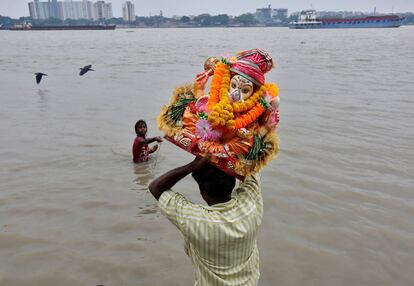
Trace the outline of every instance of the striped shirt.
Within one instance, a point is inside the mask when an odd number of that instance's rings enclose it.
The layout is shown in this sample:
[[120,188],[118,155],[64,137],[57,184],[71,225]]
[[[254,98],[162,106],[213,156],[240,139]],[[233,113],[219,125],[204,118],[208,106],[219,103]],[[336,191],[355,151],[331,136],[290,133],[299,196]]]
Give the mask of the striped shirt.
[[259,255],[256,238],[258,229],[262,221],[263,207],[260,184],[260,179],[258,175],[247,177],[232,194],[232,199],[228,202],[207,206],[192,203],[180,194],[169,189],[160,196],[158,205],[162,212],[180,231],[183,236],[185,252],[191,258],[195,271],[195,286],[213,286],[242,285],[246,286],[257,285],[260,276],[259,265]]

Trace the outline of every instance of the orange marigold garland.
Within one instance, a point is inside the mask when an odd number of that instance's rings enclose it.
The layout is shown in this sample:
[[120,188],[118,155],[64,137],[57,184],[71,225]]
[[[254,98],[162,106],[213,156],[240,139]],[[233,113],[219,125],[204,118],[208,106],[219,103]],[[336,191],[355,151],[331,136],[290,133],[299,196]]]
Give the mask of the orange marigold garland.
[[234,129],[235,127],[233,108],[231,105],[230,99],[228,95],[228,87],[230,83],[230,67],[226,62],[222,61],[222,62],[217,63],[214,74],[212,82],[210,89],[210,96],[208,106],[211,112],[208,118],[213,127],[225,126],[229,129]]
[[242,114],[236,118],[235,123],[235,128],[238,129],[245,127],[250,124],[254,122],[267,108],[266,101],[262,98],[267,94],[272,98],[278,95],[278,88],[275,84],[267,83],[260,88],[253,96],[257,96],[258,100],[258,103],[246,113]]
[[229,68],[226,64],[222,62],[218,62],[215,67],[214,73],[212,81],[210,88],[208,106],[211,111],[213,107],[213,106],[219,102],[220,98],[220,90],[222,86],[222,84],[223,78],[226,73],[229,73]]

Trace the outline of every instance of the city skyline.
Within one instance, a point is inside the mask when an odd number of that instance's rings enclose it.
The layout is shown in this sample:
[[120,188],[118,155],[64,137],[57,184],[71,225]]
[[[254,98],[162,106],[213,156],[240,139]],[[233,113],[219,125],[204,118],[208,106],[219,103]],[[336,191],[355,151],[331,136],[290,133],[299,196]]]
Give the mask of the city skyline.
[[[410,0],[376,0],[360,1],[356,0],[342,1],[316,0],[309,1],[299,0],[260,1],[240,0],[229,0],[225,2],[217,0],[201,1],[181,0],[177,2],[168,0],[136,1],[131,1],[135,6],[135,15],[142,16],[158,15],[162,9],[164,16],[169,17],[176,15],[198,15],[204,13],[208,13],[212,15],[225,14],[236,16],[245,13],[254,13],[257,8],[267,7],[270,4],[274,8],[285,8],[289,9],[289,13],[313,8],[317,10],[332,11],[361,11],[366,12],[373,11],[375,7],[379,12],[388,13],[395,12],[410,12],[414,11],[414,1]],[[16,18],[24,16],[29,16],[28,5],[29,0],[0,0],[0,15]],[[112,3],[114,17],[122,17],[122,5],[126,0],[111,0],[105,2]]]
[[112,8],[112,4],[108,2],[102,1],[96,1],[94,2],[86,0],[80,1],[56,1],[58,0],[44,1],[35,0],[28,3],[29,12],[31,19],[40,19],[57,18],[62,20],[71,19],[91,19],[95,20],[110,19],[113,17]]

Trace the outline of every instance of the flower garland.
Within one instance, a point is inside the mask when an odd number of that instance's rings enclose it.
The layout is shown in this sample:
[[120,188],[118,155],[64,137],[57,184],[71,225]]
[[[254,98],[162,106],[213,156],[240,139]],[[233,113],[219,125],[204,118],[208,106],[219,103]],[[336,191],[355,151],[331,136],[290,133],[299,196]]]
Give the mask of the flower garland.
[[224,61],[217,63],[214,74],[212,82],[210,89],[210,96],[208,106],[211,111],[208,118],[213,127],[224,126],[231,130],[235,128],[235,124],[233,110],[228,93],[228,87],[230,83],[230,68],[228,62],[224,60]]
[[259,100],[259,98],[263,97],[266,92],[266,90],[265,86],[261,86],[259,90],[258,90],[244,102],[234,102],[233,104],[233,108],[234,112],[240,113],[249,110],[255,106]]
[[[278,95],[278,87],[274,84],[266,84],[260,87],[250,98],[243,102],[235,102],[232,106],[228,94],[228,87],[230,83],[230,68],[227,61],[222,60],[216,64],[214,73],[210,89],[208,104],[207,103],[208,108],[211,112],[208,117],[208,120],[211,124],[213,128],[223,126],[230,130],[239,129],[245,127],[258,119],[258,118],[269,106],[269,100],[264,99],[267,94],[272,98]],[[243,113],[235,119],[234,113]]]
[[263,97],[266,93],[272,98],[278,95],[278,87],[274,84],[269,83],[262,86],[256,93],[259,93],[259,102],[252,108],[247,112],[243,114],[236,118],[235,123],[235,128],[238,129],[243,128],[257,120],[260,115],[269,107],[269,102]]
[[222,81],[224,76],[229,70],[228,66],[224,63],[222,62],[218,62],[215,67],[214,73],[212,81],[210,88],[209,99],[208,103],[208,107],[211,111],[213,109],[214,105],[218,103],[220,99],[220,89],[222,85]]

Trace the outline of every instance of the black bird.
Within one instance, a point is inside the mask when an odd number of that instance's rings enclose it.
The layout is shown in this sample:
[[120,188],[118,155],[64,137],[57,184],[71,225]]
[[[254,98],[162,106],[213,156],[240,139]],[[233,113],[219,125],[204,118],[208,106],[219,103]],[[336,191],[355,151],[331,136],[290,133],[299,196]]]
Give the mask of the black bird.
[[39,72],[34,74],[36,75],[36,82],[38,85],[41,81],[43,76],[47,76],[49,75]]
[[83,66],[85,67],[79,69],[81,70],[79,74],[81,76],[85,74],[89,71],[95,71],[92,69],[92,65],[86,65],[88,66]]

